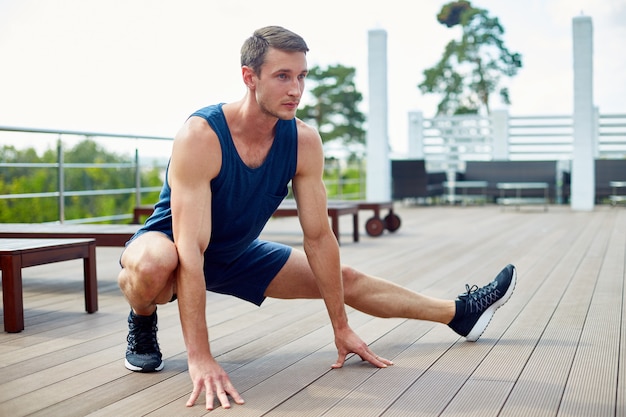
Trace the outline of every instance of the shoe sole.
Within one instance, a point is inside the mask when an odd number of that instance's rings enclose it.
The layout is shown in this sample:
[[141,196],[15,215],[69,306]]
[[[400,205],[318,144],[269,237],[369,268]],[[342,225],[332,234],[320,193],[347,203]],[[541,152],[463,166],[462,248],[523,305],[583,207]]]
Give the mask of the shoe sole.
[[504,296],[497,301],[488,308],[485,311],[465,338],[470,342],[475,342],[480,338],[486,329],[497,309],[506,303],[511,296],[515,287],[517,275],[515,266],[513,268],[513,272],[510,284]]
[[164,367],[164,361],[161,361],[160,365],[157,367],[153,369],[146,369],[132,365],[126,358],[125,361],[125,367],[129,370],[136,372],[148,373],[161,371]]

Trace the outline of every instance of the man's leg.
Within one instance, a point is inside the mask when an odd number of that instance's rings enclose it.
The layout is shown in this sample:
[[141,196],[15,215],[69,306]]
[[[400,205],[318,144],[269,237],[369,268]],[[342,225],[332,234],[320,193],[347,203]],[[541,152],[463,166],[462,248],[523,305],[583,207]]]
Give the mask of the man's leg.
[[[453,319],[455,311],[455,302],[451,300],[436,299],[417,293],[386,280],[365,274],[344,265],[342,271],[345,303],[358,310],[374,316],[387,318],[396,317],[416,319],[440,322],[446,324]],[[303,252],[294,249],[288,261],[268,287],[265,294],[269,297],[286,299],[305,298],[321,298],[313,273]]]
[[[444,300],[423,295],[400,286],[389,281],[368,275],[346,266],[342,266],[345,303],[358,310],[379,317],[395,317],[424,320],[448,324],[458,333],[473,341],[477,340],[484,330],[496,309],[506,302],[510,296],[515,285],[516,275],[514,267],[509,265],[503,269],[491,283],[481,288],[467,288],[467,293],[462,295],[456,300]],[[314,276],[304,253],[294,249],[285,265],[266,290],[265,295],[269,297],[288,299],[299,298],[321,298]]]
[[176,291],[174,271],[178,263],[177,253],[174,245],[165,234],[154,232],[148,232],[139,236],[129,244],[122,254],[121,261],[122,269],[118,278],[119,286],[129,302],[131,309],[128,319],[129,333],[127,338],[128,344],[125,360],[125,365],[128,369],[139,372],[149,372],[160,371],[163,367],[162,358],[157,339],[157,324],[156,305],[169,302],[173,297]]

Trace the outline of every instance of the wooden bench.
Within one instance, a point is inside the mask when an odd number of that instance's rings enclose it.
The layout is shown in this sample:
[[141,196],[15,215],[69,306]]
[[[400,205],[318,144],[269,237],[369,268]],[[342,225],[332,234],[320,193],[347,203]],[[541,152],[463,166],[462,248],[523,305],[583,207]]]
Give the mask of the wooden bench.
[[[336,202],[328,202],[328,215],[331,219],[332,229],[339,243],[339,216],[346,214],[352,214],[354,226],[353,235],[355,243],[359,241],[359,223],[358,210],[362,207],[354,202]],[[295,201],[288,200],[282,202],[278,209],[274,212],[273,217],[293,217],[298,215],[298,210]],[[138,206],[133,209],[133,223],[140,223],[142,217],[151,215],[154,211],[154,206]],[[378,211],[382,208],[388,207],[391,203],[381,206],[380,203],[373,203],[375,204],[364,208],[370,207],[376,211],[376,215],[378,215]],[[393,207],[389,207],[391,208],[393,212]]]
[[138,224],[142,223],[142,217],[149,217],[154,211],[154,206],[135,206],[133,212],[133,224]]
[[96,243],[94,239],[0,239],[0,265],[2,273],[2,282],[5,332],[21,332],[24,328],[23,298],[22,289],[22,268],[39,265],[82,258],[84,266],[84,282],[85,308],[88,313],[95,313],[98,309],[97,281],[96,270]]
[[[508,205],[515,205],[519,211],[521,205],[528,204],[544,204],[544,211],[548,211],[549,193],[549,184],[545,182],[502,182],[497,183],[497,187],[500,191],[500,196],[497,201],[499,205],[505,206]],[[522,194],[522,190],[543,190],[544,196],[542,197],[527,197]],[[512,196],[507,195],[507,191],[512,191],[516,194]]]
[[[339,243],[340,243],[339,222],[339,216],[349,214],[353,215],[353,238],[354,242],[359,242],[359,222],[358,217],[359,207],[357,204],[344,202],[336,202],[328,201],[328,215],[331,219],[331,227]],[[282,203],[274,213],[272,217],[290,217],[298,215],[297,208],[295,201],[287,200]]]
[[23,223],[0,223],[0,238],[45,238],[49,239],[56,238],[90,238],[95,240],[97,246],[108,246],[123,247],[126,243],[141,226],[137,225],[75,224],[45,224]]

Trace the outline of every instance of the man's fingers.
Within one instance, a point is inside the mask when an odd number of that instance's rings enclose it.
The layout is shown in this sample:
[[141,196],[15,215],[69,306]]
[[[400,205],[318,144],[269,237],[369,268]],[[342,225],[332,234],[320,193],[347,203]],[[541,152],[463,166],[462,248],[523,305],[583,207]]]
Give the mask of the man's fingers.
[[[220,387],[216,392],[217,396],[218,399],[221,405],[224,409],[229,409],[231,406],[225,391]],[[212,405],[210,409],[208,406],[208,397],[207,400],[207,408],[208,410],[212,410]],[[211,402],[213,402],[213,396],[211,396]]]
[[214,406],[214,394],[211,382],[206,380],[205,385],[205,408],[208,410],[213,410]]
[[374,355],[374,359],[369,361],[371,363],[376,366],[380,368],[385,368],[385,367],[393,365],[393,362],[384,358]]
[[244,400],[243,399],[238,392],[230,382],[228,382],[225,386],[226,393],[231,396],[234,400],[236,404],[244,404]]
[[336,363],[331,366],[332,369],[337,369],[343,367],[343,363],[344,364],[346,359],[346,355],[341,353],[340,352],[337,360]]
[[[216,383],[214,389],[212,383],[207,380],[205,384],[206,400],[206,410],[213,410],[214,406],[214,398],[216,397],[224,409],[228,409],[231,408],[231,404],[228,398],[229,394],[234,400],[236,404],[244,404],[244,400],[229,381],[223,385],[219,382]],[[188,406],[194,405],[193,404],[190,399]],[[195,396],[197,399],[199,392]]]
[[[366,361],[375,366],[381,368],[385,368],[389,366],[393,365],[393,362],[387,359],[381,357],[372,352],[367,346],[360,352],[354,352],[362,359],[360,360]],[[346,355],[341,355],[341,353],[337,362],[333,367],[334,369],[342,367],[345,361]]]
[[200,384],[194,384],[194,388],[191,394],[189,399],[186,404],[187,407],[192,407],[195,403],[201,392],[202,388]]
[[367,361],[373,365],[378,367],[380,368],[384,368],[388,366],[393,365],[393,362],[391,361],[376,355],[372,351],[368,349],[365,356],[361,355],[362,359]]

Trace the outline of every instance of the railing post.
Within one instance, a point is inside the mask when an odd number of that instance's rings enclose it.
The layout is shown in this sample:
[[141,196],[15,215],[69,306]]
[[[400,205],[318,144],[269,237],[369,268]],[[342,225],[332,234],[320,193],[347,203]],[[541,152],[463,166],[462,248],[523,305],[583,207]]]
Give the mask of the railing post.
[[387,32],[381,29],[375,29],[368,32],[369,105],[368,124],[366,144],[367,165],[366,188],[367,201],[385,201],[391,198],[391,166],[389,158],[388,123],[388,110],[387,105],[388,101],[387,76]]
[[141,204],[141,177],[139,159],[139,151],[137,147],[135,150],[135,176],[136,198],[136,205],[138,208]]
[[582,211],[592,211],[595,203],[595,133],[594,128],[596,124],[594,120],[593,93],[593,29],[591,17],[585,16],[578,16],[573,18],[573,46],[574,80],[574,117],[573,121],[574,133],[571,184],[571,209]]
[[344,185],[342,175],[341,163],[339,159],[336,160],[337,180],[337,197],[340,199],[344,198],[343,197],[343,189]]
[[491,125],[493,142],[492,143],[492,156],[494,160],[509,160],[509,119],[508,110],[504,109],[493,110],[491,114]]
[[59,195],[58,199],[59,205],[59,219],[60,223],[64,223],[65,219],[64,210],[64,153],[63,144],[61,139],[61,135],[59,135],[57,144],[58,164],[58,187]]
[[408,153],[409,159],[424,159],[424,145],[423,122],[424,119],[422,111],[413,111],[409,112]]

